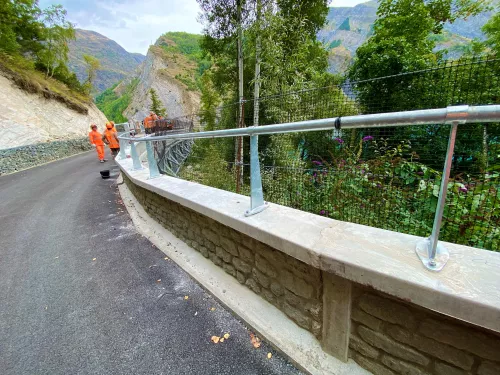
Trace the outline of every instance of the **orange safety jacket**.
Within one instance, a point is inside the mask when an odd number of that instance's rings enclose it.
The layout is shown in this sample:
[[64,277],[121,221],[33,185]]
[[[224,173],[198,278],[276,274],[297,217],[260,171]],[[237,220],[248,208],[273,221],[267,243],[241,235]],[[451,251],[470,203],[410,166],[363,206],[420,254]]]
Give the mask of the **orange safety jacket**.
[[92,130],[93,131],[89,132],[89,139],[91,144],[95,144],[97,146],[104,146],[104,143],[102,139],[102,135],[100,132]]
[[152,128],[154,126],[155,122],[156,119],[157,121],[157,117],[156,116],[152,116],[150,115],[144,119],[144,127],[147,128]]
[[104,132],[104,136],[108,143],[110,148],[113,149],[121,148],[120,147],[119,141],[115,138],[116,131],[114,131],[111,129],[106,129]]

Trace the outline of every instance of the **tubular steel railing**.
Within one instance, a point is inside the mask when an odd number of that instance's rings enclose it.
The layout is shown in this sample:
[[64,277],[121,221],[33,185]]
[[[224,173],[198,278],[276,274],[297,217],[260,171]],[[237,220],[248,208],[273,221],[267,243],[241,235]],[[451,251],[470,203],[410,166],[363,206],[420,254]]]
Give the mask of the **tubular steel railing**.
[[[153,151],[152,142],[169,140],[214,138],[244,136],[250,136],[250,162],[251,208],[244,214],[248,216],[261,212],[269,205],[264,201],[258,151],[258,136],[262,135],[317,131],[335,129],[373,128],[391,126],[402,126],[444,124],[450,126],[450,132],[440,188],[437,207],[434,217],[434,225],[430,236],[418,242],[415,251],[426,268],[433,271],[440,271],[445,265],[449,258],[449,253],[443,245],[438,242],[446,199],[458,125],[476,123],[500,122],[500,105],[471,106],[464,105],[460,106],[451,106],[446,108],[349,116],[271,125],[198,132],[170,134],[137,138],[124,135],[120,135],[120,142],[129,142],[131,147],[131,156],[133,160],[133,170],[142,169],[135,143],[140,142],[146,142],[146,148],[149,166],[150,178],[154,178],[160,176]],[[124,151],[119,155],[122,159],[126,157]]]

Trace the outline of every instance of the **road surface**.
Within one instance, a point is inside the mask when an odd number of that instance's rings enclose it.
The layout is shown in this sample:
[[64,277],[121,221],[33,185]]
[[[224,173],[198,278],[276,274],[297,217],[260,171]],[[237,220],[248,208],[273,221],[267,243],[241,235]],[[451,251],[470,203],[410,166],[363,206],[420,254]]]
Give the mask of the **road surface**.
[[[258,350],[252,347],[248,330],[175,264],[136,231],[119,197],[116,184],[117,170],[113,163],[99,164],[94,153],[87,153],[18,173],[0,177],[0,375],[48,374],[299,374],[297,370],[265,343]],[[214,344],[210,340],[212,335],[220,336],[227,332],[231,336],[223,343]],[[99,170],[112,167],[112,179],[101,180]],[[271,351],[272,359],[266,358]]]

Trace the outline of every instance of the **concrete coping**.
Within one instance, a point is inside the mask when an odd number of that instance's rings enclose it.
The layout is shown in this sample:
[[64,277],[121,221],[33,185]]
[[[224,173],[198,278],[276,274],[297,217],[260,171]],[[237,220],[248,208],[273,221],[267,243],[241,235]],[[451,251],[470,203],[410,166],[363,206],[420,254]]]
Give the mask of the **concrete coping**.
[[268,209],[254,216],[245,217],[243,212],[250,207],[250,198],[238,194],[167,176],[149,179],[149,169],[134,171],[131,159],[116,160],[120,168],[136,185],[156,193],[264,243],[312,266],[409,302],[500,333],[500,253],[444,242],[450,253],[450,259],[444,269],[437,273],[426,270],[415,253],[416,244],[420,237],[390,231],[331,219],[272,203]]

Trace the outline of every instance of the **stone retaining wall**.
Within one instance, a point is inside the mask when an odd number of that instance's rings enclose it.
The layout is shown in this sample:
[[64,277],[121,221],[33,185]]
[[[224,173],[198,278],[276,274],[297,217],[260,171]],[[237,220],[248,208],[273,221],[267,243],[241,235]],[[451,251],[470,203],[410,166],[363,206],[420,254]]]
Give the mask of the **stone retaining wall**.
[[352,319],[349,354],[358,364],[377,375],[389,375],[398,374],[421,375],[429,374],[442,375],[464,375],[468,374],[487,375],[500,375],[500,335],[478,328],[404,302],[398,301],[383,295],[358,288],[358,292],[353,297],[351,319]]
[[376,375],[500,375],[500,334],[477,327],[453,318],[392,297],[361,285],[316,269],[233,229],[135,184],[123,174],[124,181],[147,213],[176,236],[234,277],[240,282],[273,304],[300,326],[311,332],[320,340],[325,351],[345,361],[348,355],[362,367]]
[[320,271],[310,266],[217,222],[147,190],[137,186],[124,175],[124,179],[131,191],[147,212],[151,216],[180,239],[209,259],[256,293],[277,307],[301,327],[311,332],[317,337],[321,337],[322,307],[322,280]]
[[87,137],[75,139],[36,144],[32,145],[0,150],[0,175],[14,172],[66,157],[92,149],[91,145]]

